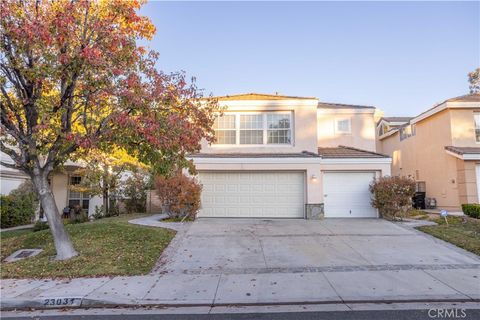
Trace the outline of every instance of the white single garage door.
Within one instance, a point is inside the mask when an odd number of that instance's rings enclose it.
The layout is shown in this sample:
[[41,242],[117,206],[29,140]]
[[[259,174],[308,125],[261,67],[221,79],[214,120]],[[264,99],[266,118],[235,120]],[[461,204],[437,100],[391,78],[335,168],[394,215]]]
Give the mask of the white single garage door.
[[259,171],[255,172],[199,172],[199,179],[203,187],[201,200],[203,205],[197,217],[227,217],[250,218],[304,218],[304,191],[305,187],[304,172],[278,172]]
[[324,195],[325,217],[345,218],[349,217],[354,218],[373,218],[377,217],[377,210],[370,205],[371,195],[369,191],[369,185],[375,177],[374,172],[325,172],[323,177]]

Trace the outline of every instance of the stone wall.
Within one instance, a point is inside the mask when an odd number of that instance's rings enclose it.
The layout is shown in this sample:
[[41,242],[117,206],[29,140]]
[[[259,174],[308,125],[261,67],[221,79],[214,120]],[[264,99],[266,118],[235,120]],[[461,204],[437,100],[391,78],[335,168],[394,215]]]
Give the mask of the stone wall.
[[323,219],[324,217],[324,204],[322,203],[318,204],[306,204],[306,218],[310,220],[316,220]]

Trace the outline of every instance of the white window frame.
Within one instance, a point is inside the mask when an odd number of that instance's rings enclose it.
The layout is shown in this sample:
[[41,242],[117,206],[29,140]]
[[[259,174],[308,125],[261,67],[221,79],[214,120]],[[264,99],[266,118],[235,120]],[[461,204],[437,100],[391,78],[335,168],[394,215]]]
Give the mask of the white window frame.
[[[232,147],[232,146],[245,148],[252,147],[264,146],[285,147],[290,147],[294,145],[294,116],[293,111],[272,111],[242,112],[233,112],[225,111],[224,115],[235,115],[236,144],[221,144],[214,142],[211,146],[218,147]],[[241,115],[262,115],[263,127],[262,125],[263,137],[263,144],[240,144],[240,121]],[[288,115],[290,119],[290,129],[278,129],[281,130],[290,130],[290,143],[277,143],[279,144],[268,143],[268,136],[267,115],[270,114],[279,114]],[[261,130],[259,129],[250,129],[253,130]],[[245,130],[251,130],[249,129],[242,129]]]
[[[69,186],[73,186],[71,182],[72,178],[77,177],[79,177],[82,181],[84,177],[80,175],[76,174],[69,174],[67,177],[68,186],[67,190],[68,190],[67,198],[67,202],[66,206],[69,206],[71,200],[74,201],[78,200],[80,205],[82,209],[87,211],[89,210],[88,206],[87,208],[83,208],[83,201],[87,199],[90,206],[91,197],[88,193],[76,191],[72,191]],[[71,197],[72,192],[78,193],[80,197]]]
[[[352,123],[351,118],[336,118],[335,121],[335,134],[338,135],[348,135],[352,133]],[[339,130],[338,125],[340,121],[348,121],[348,129],[347,131],[343,131]]]
[[477,139],[477,131],[478,129],[479,131],[480,127],[477,129],[477,122],[480,125],[480,112],[475,112],[473,113],[474,117],[474,130],[475,140],[477,144],[480,144],[480,140]]
[[[416,125],[414,124],[408,124],[399,128],[399,135],[400,141],[406,140],[407,139],[416,135]],[[409,127],[410,127],[410,133],[406,133],[404,130]]]
[[[239,127],[239,123],[237,120],[238,117],[234,116],[234,118],[235,128],[228,128],[230,129],[220,128],[214,129],[214,131],[235,131],[235,143],[223,144],[218,144],[214,143],[214,144],[219,145],[229,146],[236,145],[238,142],[239,136],[238,131]],[[230,115],[232,114],[226,113],[223,115]]]

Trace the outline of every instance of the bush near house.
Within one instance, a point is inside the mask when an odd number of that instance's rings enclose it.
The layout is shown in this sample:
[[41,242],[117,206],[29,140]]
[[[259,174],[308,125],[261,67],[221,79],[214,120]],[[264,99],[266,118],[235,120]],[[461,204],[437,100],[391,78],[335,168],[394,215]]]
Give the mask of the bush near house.
[[201,185],[194,179],[186,176],[180,172],[178,172],[172,177],[164,177],[160,176],[156,178],[155,185],[157,194],[162,204],[164,212],[168,214],[171,219],[179,219],[188,218],[193,219],[200,208]]
[[462,210],[464,214],[474,218],[480,219],[480,204],[463,204],[462,206]]
[[135,172],[123,182],[122,195],[124,199],[122,200],[125,206],[126,213],[141,213],[146,212],[146,207],[147,191],[149,188],[148,179],[147,175],[140,172]]
[[30,181],[26,181],[20,185],[17,189],[11,191],[11,192],[8,196],[3,195],[1,196],[0,205],[1,208],[0,223],[1,228],[7,228],[30,224],[34,217],[38,202],[35,194],[33,191],[33,187]]
[[412,206],[412,200],[411,200],[415,193],[415,182],[413,179],[406,177],[381,177],[373,181],[370,186],[370,191],[373,195],[372,202],[372,206],[378,209],[384,218],[395,220],[399,217],[401,219],[405,217],[406,213]]

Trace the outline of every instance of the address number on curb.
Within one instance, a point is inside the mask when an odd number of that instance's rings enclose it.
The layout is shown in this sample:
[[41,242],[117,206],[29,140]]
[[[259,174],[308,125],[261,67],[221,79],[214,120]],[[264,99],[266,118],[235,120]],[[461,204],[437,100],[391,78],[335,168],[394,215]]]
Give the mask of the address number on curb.
[[79,306],[81,302],[81,298],[51,298],[47,299],[44,299],[43,304],[45,306],[52,306],[50,307],[59,306]]

